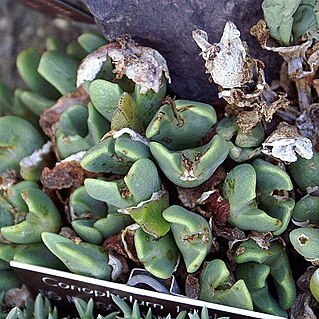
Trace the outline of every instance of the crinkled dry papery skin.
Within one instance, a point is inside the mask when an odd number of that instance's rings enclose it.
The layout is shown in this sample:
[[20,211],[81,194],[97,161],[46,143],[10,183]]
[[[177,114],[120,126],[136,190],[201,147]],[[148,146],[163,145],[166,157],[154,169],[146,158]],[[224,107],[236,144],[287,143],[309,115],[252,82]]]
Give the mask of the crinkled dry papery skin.
[[312,104],[298,117],[296,121],[296,125],[301,135],[310,139],[311,140],[316,151],[319,151],[319,103],[314,103],[316,104]]
[[299,294],[298,295],[295,301],[290,310],[290,318],[293,319],[307,318],[308,319],[317,319],[317,317],[311,307],[313,307],[314,302],[312,297],[310,293],[308,292],[303,292]]
[[267,49],[265,50],[276,52],[281,55],[288,64],[288,75],[295,81],[298,92],[300,110],[304,110],[312,103],[311,88],[315,74],[319,66],[319,52],[318,43],[313,45],[313,41],[311,40],[306,41],[299,45],[284,47],[276,46],[276,44],[271,42],[269,31],[266,27],[266,21],[261,20],[251,28],[251,34],[257,38],[262,48]]
[[249,133],[263,118],[267,121],[271,120],[274,114],[278,109],[286,107],[289,103],[284,95],[277,95],[265,81],[263,69],[264,65],[261,61],[249,57],[244,43],[240,38],[240,33],[236,27],[232,22],[227,22],[224,31],[223,35],[219,43],[211,45],[207,40],[207,33],[201,30],[197,30],[193,32],[193,38],[202,50],[202,56],[206,61],[205,65],[208,73],[210,73],[214,82],[222,86],[219,97],[224,98],[229,105],[226,109],[226,114],[229,115],[233,114],[237,116],[237,124],[245,133]]
[[313,156],[312,144],[310,140],[304,137],[299,134],[297,128],[282,121],[278,126],[276,130],[267,138],[263,144],[262,152],[270,156],[288,163],[295,162],[298,160],[297,154],[298,155],[306,159],[311,159]]
[[113,71],[116,75],[117,80],[121,78],[125,75],[130,79],[131,79],[138,85],[140,85],[140,92],[144,94],[150,89],[152,89],[156,92],[158,92],[162,84],[162,77],[163,73],[170,83],[170,78],[168,68],[165,60],[159,52],[151,48],[142,46],[138,44],[127,35],[119,38],[114,42],[101,47],[97,50],[89,54],[82,62],[78,70],[77,79],[77,85],[78,87],[86,81],[90,81],[94,79],[108,57],[110,57],[115,65],[115,69]]
[[307,61],[306,56],[306,51],[311,47],[312,43],[310,40],[305,42],[300,45],[285,47],[275,46],[275,43],[271,43],[270,35],[265,20],[260,20],[257,24],[252,27],[250,31],[252,35],[256,37],[262,48],[267,50],[279,53],[285,60],[288,64],[288,74],[292,77],[301,77],[310,73],[314,73],[318,62],[314,61],[313,56],[311,59],[312,64],[308,64],[310,69],[307,73],[303,74],[303,63]]
[[253,128],[257,126],[261,121],[263,119],[269,123],[278,109],[287,109],[289,102],[285,94],[276,94],[265,81],[264,73],[263,69],[264,65],[258,60],[258,76],[255,90],[251,93],[245,93],[242,88],[234,88],[230,90],[225,90],[219,93],[219,96],[225,99],[229,105],[225,109],[227,116],[233,115],[233,114],[237,116],[237,124],[246,134],[251,132]]
[[247,55],[246,49],[244,44],[240,38],[240,32],[232,21],[227,21],[225,26],[224,31],[219,43],[211,44],[208,41],[208,36],[205,31],[197,29],[192,34],[193,38],[202,51],[201,54],[206,62],[205,67],[215,83],[221,85],[223,88],[228,89],[236,87],[240,87],[244,84],[252,81],[252,65],[255,63]]

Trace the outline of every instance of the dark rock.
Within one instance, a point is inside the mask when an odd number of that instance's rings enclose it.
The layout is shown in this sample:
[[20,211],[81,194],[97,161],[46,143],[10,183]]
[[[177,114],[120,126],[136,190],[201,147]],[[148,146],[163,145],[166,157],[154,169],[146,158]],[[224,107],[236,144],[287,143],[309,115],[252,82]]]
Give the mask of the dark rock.
[[208,82],[208,74],[205,74],[204,61],[199,55],[200,51],[192,38],[192,30],[199,28],[207,31],[211,43],[219,41],[226,21],[232,20],[241,31],[243,40],[247,41],[249,45],[251,56],[263,60],[266,64],[266,74],[268,82],[277,77],[281,60],[276,54],[267,52],[261,49],[256,40],[249,33],[249,28],[262,17],[261,0],[142,0],[127,1],[111,0],[82,0],[95,17],[96,21],[104,35],[111,40],[122,34],[128,33],[141,44],[150,46],[158,50],[167,60],[172,79],[171,90],[176,94],[184,98],[210,102],[217,99],[216,86]]

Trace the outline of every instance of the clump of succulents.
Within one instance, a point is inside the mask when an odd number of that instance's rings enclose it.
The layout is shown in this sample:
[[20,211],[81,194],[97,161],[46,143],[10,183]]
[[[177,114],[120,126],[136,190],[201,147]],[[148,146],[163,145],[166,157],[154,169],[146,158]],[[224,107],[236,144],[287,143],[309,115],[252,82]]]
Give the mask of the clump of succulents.
[[[100,315],[94,316],[94,303],[92,298],[87,302],[79,298],[74,298],[73,300],[77,313],[79,319],[119,319],[123,318],[132,319],[144,319],[158,318],[153,315],[150,307],[146,314],[143,314],[136,299],[132,307],[130,307],[124,300],[112,294],[112,298],[114,302],[118,307],[120,311],[113,312],[105,316]],[[58,319],[59,317],[57,308],[52,306],[49,299],[38,294],[34,301],[35,302],[29,302],[26,308],[22,310],[18,307],[13,308],[8,314],[0,312],[0,317],[6,319],[17,319],[15,318],[26,319],[32,318],[37,319]],[[184,319],[188,317],[191,319],[208,319],[210,318],[206,307],[202,308],[200,315],[197,311],[189,312],[181,311],[175,319]],[[229,317],[215,317],[215,319],[229,319]],[[166,319],[172,319],[171,315],[167,313]],[[3,293],[0,299],[0,306],[3,298]]]
[[[165,284],[175,276],[183,295],[207,301],[286,317],[299,318],[312,312],[313,297],[319,300],[318,269],[319,250],[318,213],[319,162],[318,145],[318,96],[311,96],[318,86],[317,69],[318,44],[317,39],[316,1],[290,1],[284,4],[265,0],[263,6],[266,21],[261,21],[251,29],[263,48],[283,54],[287,65],[286,77],[282,76],[281,91],[268,85],[265,80],[262,62],[250,56],[237,28],[232,22],[227,22],[220,43],[210,44],[204,30],[194,30],[193,38],[201,49],[207,71],[219,87],[225,113],[220,117],[210,104],[167,97],[166,88],[171,79],[165,60],[156,50],[139,45],[126,35],[109,44],[99,35],[87,33],[65,47],[53,39],[49,40],[44,54],[34,49],[26,49],[18,58],[17,67],[29,90],[17,90],[13,93],[4,86],[0,88],[0,290],[6,292],[21,285],[8,264],[12,260],[69,271],[81,275],[130,284],[129,276],[132,268],[142,268],[148,273],[140,279],[169,292]],[[132,309],[115,297],[126,318],[142,318],[136,302]],[[75,301],[80,317],[92,317],[92,302]],[[294,283],[310,263],[315,266],[305,288]],[[299,259],[302,269],[296,269],[289,259],[291,255]],[[45,316],[55,318],[56,314],[46,310]],[[271,36],[278,44],[267,43]],[[188,314],[191,319],[199,318],[197,314]],[[11,315],[15,317],[20,310],[14,309]],[[284,83],[289,75],[293,82]],[[203,309],[202,319],[209,315]],[[289,89],[291,85],[296,85],[296,91]],[[185,313],[177,318],[184,319]]]

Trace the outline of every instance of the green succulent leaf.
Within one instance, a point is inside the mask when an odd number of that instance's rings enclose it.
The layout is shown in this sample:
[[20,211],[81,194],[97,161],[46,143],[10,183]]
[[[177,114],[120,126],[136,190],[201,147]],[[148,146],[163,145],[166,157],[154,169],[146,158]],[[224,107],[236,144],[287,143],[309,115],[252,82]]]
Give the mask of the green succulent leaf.
[[224,196],[228,201],[234,211],[237,209],[250,202],[256,197],[256,173],[252,165],[248,164],[241,164],[236,166],[228,173],[223,185],[223,192]]
[[191,149],[175,152],[170,151],[165,147],[159,143],[155,142],[150,142],[150,150],[156,161],[168,179],[178,186],[186,188],[196,187],[208,180],[218,167],[227,157],[229,150],[228,144],[220,135],[215,135],[210,142],[203,146]]
[[15,184],[9,188],[8,189],[6,193],[6,199],[14,208],[17,211],[27,212],[28,211],[28,207],[25,201],[22,196],[22,193],[31,189],[39,189],[39,185],[36,183],[32,181],[23,181],[16,184]]
[[235,251],[235,262],[241,264],[249,262],[254,262],[267,265],[270,267],[270,272],[277,294],[280,308],[287,310],[291,307],[295,300],[296,296],[296,289],[287,255],[282,245],[277,240],[271,243],[270,249],[266,250],[261,248],[257,243],[250,239],[240,244]]
[[37,116],[40,116],[43,111],[49,108],[55,104],[55,100],[48,99],[36,93],[28,91],[23,91],[20,96],[21,100],[26,107]]
[[98,79],[91,82],[89,88],[89,94],[92,102],[94,106],[107,120],[111,122],[114,113],[118,106],[119,101],[123,93],[123,91],[118,84],[107,81],[100,79]]
[[150,200],[138,203],[138,206],[134,207],[127,208],[125,211],[129,213],[136,223],[147,233],[157,238],[161,237],[168,233],[170,229],[169,223],[163,218],[162,213],[165,209],[169,207],[169,202],[168,193],[164,191],[160,191],[153,194]]
[[285,1],[277,0],[266,0],[262,3],[262,7],[267,26],[269,28],[271,37],[275,39],[280,43],[286,46],[290,45],[292,38],[292,30],[294,21],[293,16],[296,11],[302,0],[289,0]]
[[212,234],[208,222],[201,216],[187,210],[180,206],[174,205],[163,211],[163,216],[169,223],[176,243],[182,255],[186,265],[187,272],[192,273],[196,271],[201,265],[212,245]]
[[130,128],[135,131],[140,133],[144,131],[144,128],[141,121],[136,104],[130,94],[125,91],[121,96],[118,102],[117,108],[114,112],[111,122],[111,129],[116,131],[125,128]]
[[256,262],[250,262],[238,266],[236,270],[237,276],[240,279],[244,280],[251,295],[252,300],[254,305],[254,309],[261,312],[283,317],[287,318],[287,314],[279,305],[276,299],[272,295],[269,290],[268,286],[267,279],[270,274],[270,268],[268,265],[255,263]]
[[311,277],[310,282],[310,290],[312,294],[318,302],[319,300],[319,269],[316,269],[316,270]]
[[90,139],[92,139],[92,143],[95,144],[99,143],[104,134],[110,130],[110,122],[98,112],[92,103],[88,103],[88,117],[87,122]]
[[237,132],[238,132],[239,128],[237,124],[237,121],[235,116],[231,116],[233,117],[226,117],[222,119],[219,121],[217,126],[216,131],[219,135],[223,137],[226,141],[230,141]]
[[310,224],[319,224],[319,197],[315,196],[307,195],[306,196],[296,203],[296,204],[293,211],[293,216],[294,220],[301,222],[309,221]]
[[38,67],[38,71],[42,77],[46,80],[54,87],[63,95],[70,92],[74,91],[76,88],[76,78],[77,70],[79,62],[72,57],[62,52],[58,51],[46,51],[42,56]]
[[107,44],[107,40],[102,36],[99,34],[92,32],[85,32],[80,35],[77,40],[80,45],[87,53],[91,53],[93,51],[106,44]]
[[306,259],[312,261],[318,260],[319,256],[319,229],[313,228],[298,228],[290,232],[289,237],[294,249]]
[[259,198],[260,208],[264,210],[268,215],[281,221],[281,225],[280,229],[273,231],[273,235],[281,235],[287,229],[291,219],[295,204],[295,200],[291,198],[282,200],[272,196],[262,196]]
[[208,263],[208,264],[200,274],[200,294],[199,298],[202,300],[250,310],[253,310],[253,306],[251,297],[249,292],[243,280],[241,280],[234,282],[228,269],[223,261],[219,259],[217,259]]
[[81,45],[76,41],[69,42],[66,48],[66,53],[71,56],[79,60],[81,60],[87,55],[87,51],[83,49]]
[[276,190],[287,190],[291,191],[293,189],[293,185],[289,176],[284,170],[277,166],[265,161],[261,159],[255,159],[252,164],[256,172],[257,178],[257,186],[260,191],[265,194],[269,194]]
[[253,148],[259,146],[264,139],[265,134],[264,129],[261,123],[260,123],[249,133],[244,133],[241,128],[240,130],[239,128],[235,141],[236,146],[238,146],[244,148]]
[[97,245],[101,244],[103,241],[103,237],[101,233],[97,229],[93,227],[95,220],[76,220],[72,222],[71,223],[71,224],[76,233],[78,234],[80,238],[86,242]]
[[[56,234],[46,232],[42,232],[42,239],[44,243],[51,251],[54,254],[61,260],[70,271],[76,274],[102,279],[109,280],[111,276],[112,267],[108,264],[109,260],[107,252],[102,247],[83,242],[78,244],[75,243],[71,240]],[[78,263],[80,259],[82,263]]]
[[170,150],[180,151],[189,148],[196,147],[201,139],[207,134],[211,127],[215,124],[217,119],[215,110],[210,105],[202,103],[185,100],[176,100],[169,104],[164,104],[158,111],[147,128],[146,133],[146,137],[152,141],[155,141],[160,143]]
[[134,163],[125,177],[124,180],[110,181],[99,180],[90,178],[85,180],[85,186],[86,190],[90,196],[98,200],[100,200],[119,208],[126,208],[137,204],[143,201],[150,199],[153,193],[159,191],[161,187],[160,179],[155,165],[150,159],[143,158]]
[[47,51],[60,51],[62,54],[65,50],[65,43],[60,39],[54,36],[51,36],[46,39],[46,47]]
[[116,234],[134,222],[130,215],[114,212],[116,213],[109,213],[106,217],[99,220],[95,222],[94,227],[95,228],[99,230],[103,237],[103,238],[107,238],[111,236]]
[[312,158],[308,160],[303,158],[299,158],[296,162],[291,163],[288,167],[289,172],[295,182],[301,190],[306,191],[308,187],[314,187],[319,185],[319,154],[315,152]]
[[228,219],[228,222],[237,227],[243,230],[253,230],[261,232],[279,232],[283,228],[283,224],[281,220],[277,218],[272,217],[262,210],[256,207],[256,204],[253,200],[253,202],[245,204],[239,208],[233,208],[231,205],[230,212]]
[[17,58],[16,64],[19,73],[21,77],[30,89],[36,94],[42,95],[46,98],[55,100],[60,96],[59,92],[49,83],[42,77],[38,71],[38,67],[41,59],[41,52],[34,48],[28,48],[20,53]]
[[21,194],[28,207],[29,212],[28,213],[25,220],[15,225],[3,227],[1,229],[1,234],[8,240],[14,243],[23,244],[41,242],[41,233],[45,231],[58,232],[61,226],[61,218],[59,213],[51,199],[45,193],[38,189],[29,189],[21,193]]
[[105,202],[109,205],[110,204],[116,207],[125,208],[129,207],[135,204],[131,194],[128,193],[128,190],[123,180],[111,181],[107,181],[90,178],[87,178],[84,183],[86,191],[92,198]]
[[229,156],[232,160],[239,163],[247,161],[260,155],[261,153],[261,148],[242,148],[237,146],[233,143],[232,142],[228,142],[230,147]]
[[166,90],[167,82],[165,77],[163,75],[162,80],[162,85],[157,93],[151,89],[144,94],[140,92],[140,85],[134,85],[134,91],[131,97],[134,99],[137,109],[139,115],[140,113],[140,118],[144,127],[147,127],[153,117],[161,105],[163,100],[166,95]]
[[134,163],[139,159],[150,157],[150,152],[148,146],[141,142],[130,138],[130,137],[125,134],[117,138],[109,137],[94,146],[87,151],[81,161],[81,166],[88,171],[109,173],[118,174],[126,174]]
[[107,206],[105,203],[92,198],[87,192],[84,186],[81,186],[72,193],[70,197],[70,205],[76,217],[86,217],[89,215],[94,219],[102,217],[106,217],[107,213]]
[[137,255],[139,259],[143,264],[146,270],[155,276],[159,278],[166,279],[170,277],[175,269],[179,254],[179,251],[174,241],[174,236],[170,233],[168,233],[164,236],[158,239],[146,233],[140,228],[134,233],[134,242],[136,250]]
[[0,118],[1,135],[0,138],[0,173],[4,172],[8,168],[15,169],[19,170],[19,162],[25,157],[29,155],[37,149],[39,149],[43,143],[43,138],[33,126],[26,121],[22,119],[15,116],[5,116]]

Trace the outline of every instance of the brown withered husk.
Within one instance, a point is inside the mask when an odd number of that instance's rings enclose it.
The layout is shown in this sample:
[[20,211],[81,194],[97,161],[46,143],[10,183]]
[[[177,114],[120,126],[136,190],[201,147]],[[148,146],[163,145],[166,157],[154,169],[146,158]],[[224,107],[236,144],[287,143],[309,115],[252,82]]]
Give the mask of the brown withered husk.
[[63,162],[51,169],[47,167],[44,168],[41,175],[41,182],[45,188],[62,190],[60,189],[69,189],[73,190],[81,186],[86,178],[93,177],[97,177],[98,174],[87,171],[81,167],[80,163],[76,161],[71,161],[69,162]]

